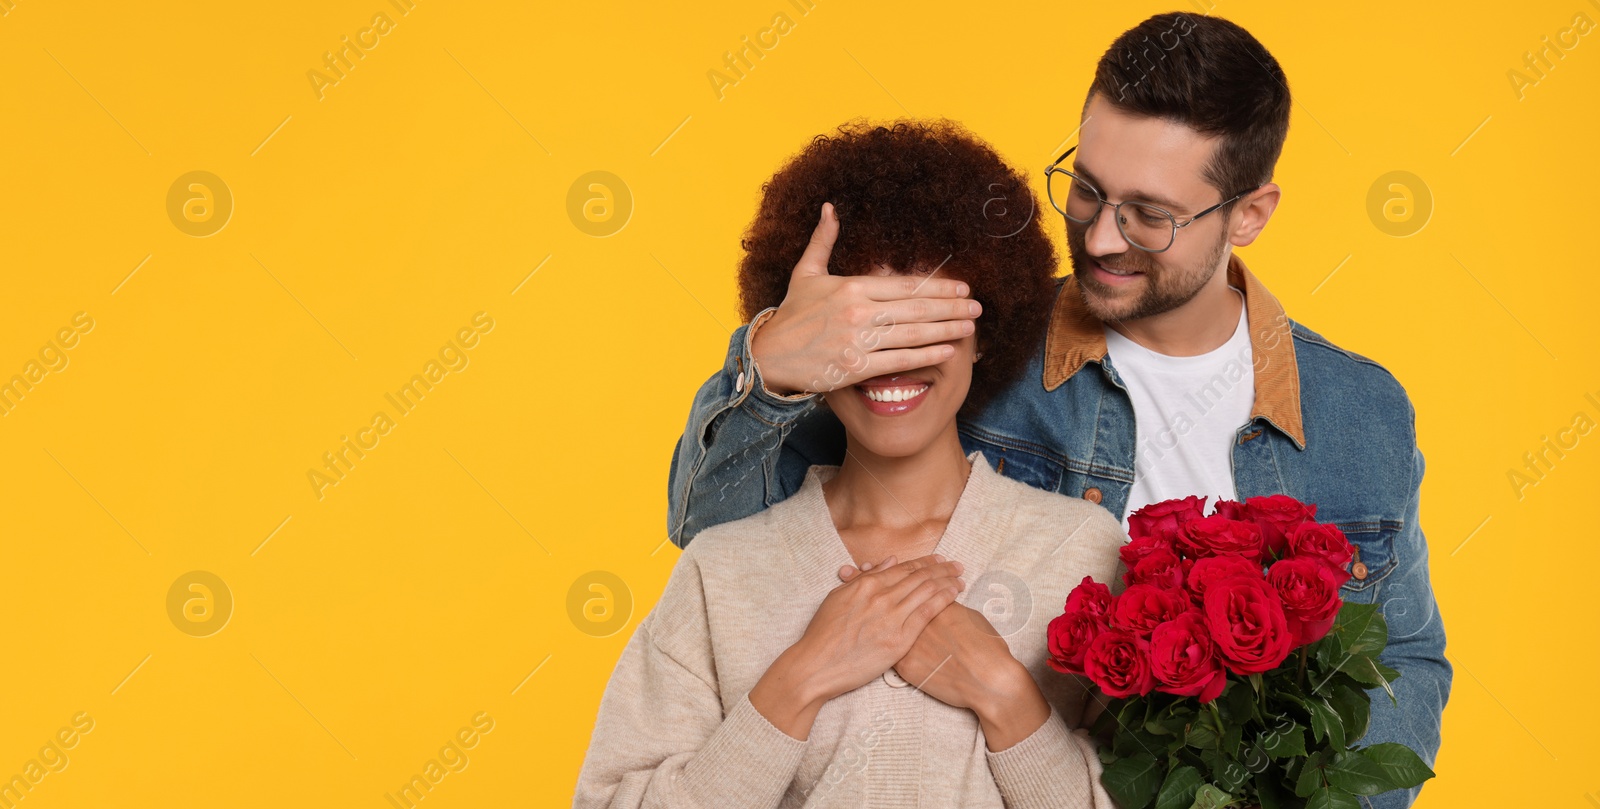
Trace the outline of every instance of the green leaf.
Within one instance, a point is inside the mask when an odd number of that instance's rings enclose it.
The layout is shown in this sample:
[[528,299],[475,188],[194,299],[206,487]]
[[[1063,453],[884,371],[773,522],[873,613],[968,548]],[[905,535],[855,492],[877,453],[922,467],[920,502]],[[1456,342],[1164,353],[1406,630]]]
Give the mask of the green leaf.
[[1352,743],[1366,734],[1370,718],[1370,696],[1363,690],[1354,688],[1341,682],[1334,687],[1328,701],[1339,715],[1344,726],[1347,741]]
[[1332,692],[1333,688],[1338,682],[1353,681],[1350,676],[1335,669],[1309,676],[1305,691],[1308,696],[1317,696],[1326,697]]
[[1305,761],[1295,784],[1295,794],[1302,798],[1308,798],[1316,791],[1325,787],[1326,782],[1323,776],[1322,767],[1327,757],[1324,751],[1313,752]]
[[1313,661],[1323,670],[1333,669],[1345,655],[1341,642],[1341,634],[1331,631],[1310,648]]
[[1224,791],[1233,792],[1248,782],[1253,773],[1245,765],[1220,751],[1206,750],[1199,755],[1202,763],[1201,771],[1205,772],[1211,783]]
[[1373,666],[1384,679],[1383,688],[1389,697],[1393,705],[1398,706],[1397,697],[1389,684],[1395,681],[1401,676],[1399,672],[1384,665],[1380,662],[1374,661]]
[[1220,749],[1231,756],[1235,756],[1239,754],[1245,726],[1243,722],[1228,725],[1224,731],[1220,743]]
[[1233,800],[1232,796],[1217,787],[1207,783],[1197,790],[1194,803],[1188,809],[1220,809],[1229,805]]
[[1396,788],[1396,784],[1391,781],[1384,768],[1371,759],[1355,751],[1340,751],[1334,753],[1333,759],[1323,771],[1329,786],[1354,794],[1370,796]]
[[1306,809],[1361,809],[1361,805],[1353,795],[1338,789],[1329,787],[1317,790],[1310,797],[1306,805]]
[[1150,733],[1162,736],[1181,736],[1184,727],[1195,720],[1196,712],[1193,707],[1182,702],[1173,702],[1154,711],[1144,724],[1145,729]]
[[1194,767],[1184,766],[1170,770],[1158,793],[1155,805],[1156,809],[1187,809],[1193,804],[1195,792],[1205,783],[1198,771]]
[[1101,780],[1106,790],[1122,809],[1142,809],[1150,804],[1163,780],[1164,773],[1154,757],[1145,752],[1121,759],[1103,770]]
[[1211,772],[1216,786],[1229,792],[1237,791],[1241,787],[1249,780],[1251,773],[1239,762],[1229,759],[1225,759]]
[[1110,735],[1119,722],[1116,711],[1112,709],[1102,710],[1091,727],[1090,732],[1092,736],[1103,739]]
[[1145,731],[1142,721],[1137,725],[1128,725],[1118,729],[1113,738],[1113,751],[1120,757],[1130,757],[1142,754],[1150,755],[1155,751],[1166,749],[1168,740]]
[[1219,708],[1224,716],[1232,723],[1242,724],[1259,716],[1256,696],[1243,680],[1230,679],[1223,695],[1219,700]]
[[1351,655],[1346,657],[1341,661],[1337,671],[1347,674],[1365,686],[1376,687],[1384,683],[1387,679],[1379,668],[1380,664],[1372,657],[1364,655]]
[[1181,733],[1185,725],[1191,721],[1192,717],[1179,715],[1173,716],[1159,717],[1146,722],[1144,728],[1149,733],[1162,736],[1173,736]]
[[1436,775],[1420,758],[1415,752],[1401,744],[1393,743],[1383,743],[1369,746],[1359,751],[1361,755],[1382,769],[1390,783],[1396,788],[1408,789],[1419,785]]
[[1273,758],[1286,758],[1306,755],[1304,727],[1295,723],[1288,723],[1287,727],[1274,727],[1263,732],[1259,738],[1259,742],[1266,753]]
[[[1282,785],[1287,788],[1299,778],[1302,768],[1310,758],[1315,758],[1315,753],[1305,758],[1293,759],[1282,763]],[[1265,778],[1273,774],[1271,767],[1261,772],[1258,778]]]
[[1255,781],[1260,809],[1281,809],[1286,799],[1275,773],[1269,770],[1257,775]]
[[1221,739],[1218,733],[1207,723],[1197,722],[1190,726],[1185,737],[1185,744],[1196,749],[1219,749]]
[[1387,624],[1376,604],[1345,603],[1336,617],[1332,632],[1338,633],[1340,645],[1344,654],[1363,655],[1377,655],[1386,647],[1388,635]]
[[1310,722],[1314,738],[1318,743],[1326,740],[1328,745],[1336,750],[1343,750],[1346,746],[1346,737],[1343,722],[1340,716],[1325,699],[1313,696],[1305,700],[1305,704],[1310,712]]
[[1358,656],[1349,658],[1341,665],[1341,670],[1362,684],[1371,687],[1381,687],[1387,694],[1393,703],[1397,704],[1397,699],[1389,683],[1398,678],[1399,673],[1369,657]]
[[1128,727],[1138,724],[1142,724],[1148,712],[1148,706],[1145,701],[1137,698],[1128,698],[1112,704],[1117,705],[1116,716],[1117,723],[1121,726]]

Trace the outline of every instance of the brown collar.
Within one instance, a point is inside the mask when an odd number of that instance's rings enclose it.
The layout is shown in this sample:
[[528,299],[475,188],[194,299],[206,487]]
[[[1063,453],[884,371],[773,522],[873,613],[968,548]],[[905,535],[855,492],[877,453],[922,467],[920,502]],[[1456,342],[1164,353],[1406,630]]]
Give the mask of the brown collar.
[[[1263,417],[1292,439],[1301,450],[1305,448],[1298,367],[1288,318],[1277,300],[1235,254],[1230,256],[1227,271],[1229,284],[1244,292],[1253,358],[1255,402],[1252,418]],[[1103,324],[1088,312],[1079,293],[1075,275],[1066,279],[1055,302],[1047,338],[1043,380],[1046,390],[1055,390],[1091,360],[1103,360],[1108,353]]]

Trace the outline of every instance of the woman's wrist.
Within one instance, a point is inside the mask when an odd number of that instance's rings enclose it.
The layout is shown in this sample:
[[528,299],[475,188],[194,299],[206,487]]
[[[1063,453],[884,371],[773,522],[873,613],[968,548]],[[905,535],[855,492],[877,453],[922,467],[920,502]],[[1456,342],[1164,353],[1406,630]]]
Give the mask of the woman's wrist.
[[817,671],[808,666],[809,656],[795,652],[794,646],[778,657],[748,694],[751,702],[768,721],[791,737],[802,740],[807,739],[812,725],[823,704],[833,697]]
[[1002,667],[994,679],[989,693],[974,703],[974,711],[978,716],[989,750],[998,752],[1010,747],[1031,735],[1049,718],[1051,709],[1040,688],[1026,668],[1019,662],[1013,660],[1013,665]]

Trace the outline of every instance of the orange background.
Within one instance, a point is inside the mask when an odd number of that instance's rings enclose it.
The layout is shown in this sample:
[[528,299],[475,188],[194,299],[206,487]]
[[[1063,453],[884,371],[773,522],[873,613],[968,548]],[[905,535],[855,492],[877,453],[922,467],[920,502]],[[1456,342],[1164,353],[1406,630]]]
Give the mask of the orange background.
[[[961,120],[1037,178],[1072,133],[1095,60],[1115,36],[1164,4],[852,4],[751,0],[695,4],[204,3],[76,4],[0,0],[0,113],[7,124],[0,170],[0,380],[30,373],[33,383],[0,417],[0,548],[7,652],[0,687],[0,777],[20,772],[79,713],[94,722],[28,795],[28,807],[213,805],[379,807],[466,728],[475,742],[428,796],[429,807],[568,804],[602,691],[622,646],[659,594],[679,551],[665,540],[666,468],[695,388],[716,368],[736,319],[732,268],[762,180],[808,138],[853,117],[946,116]],[[1284,64],[1297,102],[1278,176],[1284,200],[1262,240],[1241,253],[1297,320],[1392,369],[1414,398],[1427,465],[1422,516],[1456,675],[1437,771],[1419,806],[1600,805],[1600,710],[1586,690],[1596,667],[1593,504],[1600,473],[1600,435],[1562,431],[1600,416],[1592,224],[1600,61],[1590,0],[1536,0],[1486,12],[1368,1],[1293,9],[1254,1],[1187,7],[1246,25]],[[745,78],[718,94],[707,73],[783,13],[793,22]],[[1403,192],[1432,202],[1426,220],[1369,210],[1368,191],[1390,171],[1410,172]],[[569,592],[594,570],[613,576],[613,619],[570,608]],[[604,171],[613,209],[569,207],[569,189],[588,172]],[[1569,443],[1520,494],[1509,478],[1548,438]],[[347,439],[366,444],[319,493],[310,476]],[[428,374],[432,388],[403,415],[385,396]],[[1524,54],[1565,41],[1535,83]],[[348,47],[352,67],[333,83],[323,54]],[[60,335],[82,311],[93,327]]]

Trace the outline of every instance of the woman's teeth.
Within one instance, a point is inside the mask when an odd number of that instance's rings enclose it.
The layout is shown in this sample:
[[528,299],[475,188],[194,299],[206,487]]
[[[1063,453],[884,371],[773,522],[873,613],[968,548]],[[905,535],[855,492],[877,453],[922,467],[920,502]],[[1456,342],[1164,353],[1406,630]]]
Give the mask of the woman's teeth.
[[863,388],[864,394],[873,401],[888,403],[901,402],[912,399],[920,395],[928,389],[929,385],[920,385],[922,386],[886,388],[881,387]]

